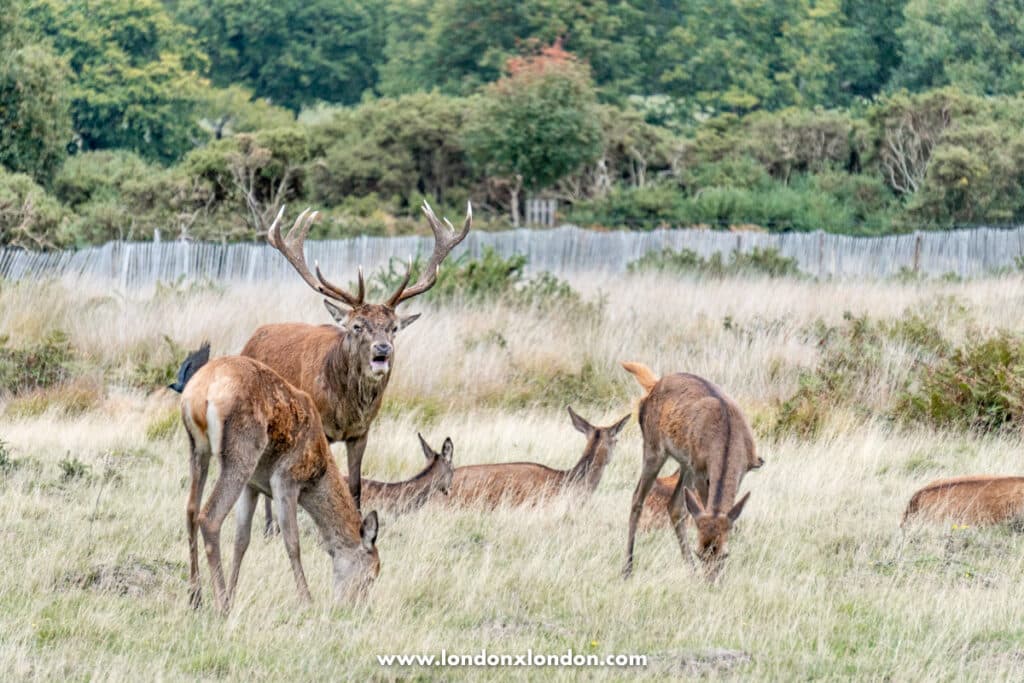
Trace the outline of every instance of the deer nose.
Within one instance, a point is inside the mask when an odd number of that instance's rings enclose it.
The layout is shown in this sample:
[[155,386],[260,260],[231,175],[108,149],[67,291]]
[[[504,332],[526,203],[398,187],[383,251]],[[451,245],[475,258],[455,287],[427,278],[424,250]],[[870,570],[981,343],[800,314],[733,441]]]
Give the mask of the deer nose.
[[390,356],[393,350],[391,345],[387,343],[375,343],[372,348],[373,356],[382,356],[386,357]]

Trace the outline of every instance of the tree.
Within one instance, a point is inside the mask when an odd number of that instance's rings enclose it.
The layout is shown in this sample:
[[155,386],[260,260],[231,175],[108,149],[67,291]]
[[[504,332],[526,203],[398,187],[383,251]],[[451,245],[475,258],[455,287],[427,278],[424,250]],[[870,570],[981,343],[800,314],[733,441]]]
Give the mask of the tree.
[[0,51],[0,164],[13,171],[27,173],[40,183],[48,183],[54,172],[67,155],[66,147],[73,139],[67,92],[68,69],[45,45],[32,45]]
[[384,57],[383,0],[188,0],[177,3],[177,17],[194,28],[201,45],[210,58],[209,77],[218,86],[244,85],[259,97],[294,111],[318,101],[351,104],[358,102],[364,93],[373,90],[378,80],[377,70]]
[[26,23],[51,41],[59,54],[66,59],[74,74],[70,90],[73,124],[84,149],[124,148],[133,150],[151,160],[172,161],[188,150],[200,135],[193,112],[202,84],[195,73],[206,60],[185,28],[175,23],[158,0],[34,0],[25,11]]
[[938,3],[927,0],[908,0],[905,9],[905,22],[896,32],[902,42],[903,60],[893,79],[895,84],[915,91],[952,85],[972,94],[1018,93],[1024,88],[1024,4],[1018,0],[950,0]]
[[469,123],[465,138],[471,157],[486,173],[509,178],[509,199],[513,225],[519,225],[519,196],[522,189],[536,189],[548,186],[564,176],[595,160],[601,151],[602,140],[594,90],[587,67],[556,43],[532,57],[510,59],[507,65],[508,75],[488,87],[477,111]]

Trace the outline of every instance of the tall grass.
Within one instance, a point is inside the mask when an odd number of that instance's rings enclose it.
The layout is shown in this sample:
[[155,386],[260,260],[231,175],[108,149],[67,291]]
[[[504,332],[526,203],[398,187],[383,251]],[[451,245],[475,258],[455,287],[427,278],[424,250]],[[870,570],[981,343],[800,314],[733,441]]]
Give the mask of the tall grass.
[[[899,424],[838,404],[812,436],[769,435],[780,406],[823,359],[819,326],[847,325],[844,313],[893,323],[915,310],[929,310],[950,344],[1024,326],[1024,280],[1016,278],[958,283],[843,283],[753,279],[706,280],[640,274],[609,280],[580,278],[571,283],[597,310],[464,301],[404,306],[425,315],[399,335],[395,374],[364,460],[366,475],[386,480],[410,476],[422,466],[415,431],[434,442],[453,437],[456,465],[526,459],[567,468],[584,448],[561,405],[570,403],[592,422],[606,423],[627,411],[640,391],[616,361],[640,359],[662,373],[685,369],[723,385],[755,420],[765,467],[744,479],[753,496],[739,523],[722,582],[708,587],[686,566],[668,529],[641,536],[633,579],[620,580],[630,496],[638,473],[641,443],[635,423],[625,431],[595,496],[584,503],[559,498],[535,510],[451,510],[433,502],[409,515],[385,519],[379,545],[384,568],[366,603],[354,606],[331,604],[329,566],[309,520],[302,516],[303,560],[316,603],[300,607],[281,540],[254,541],[242,567],[238,601],[229,617],[188,609],[184,518],[187,447],[182,429],[170,429],[176,396],[133,380],[135,366],[174,362],[174,351],[211,339],[215,353],[235,353],[258,324],[285,320],[328,321],[318,298],[297,283],[165,293],[109,291],[99,285],[0,286],[0,324],[13,348],[27,348],[62,330],[75,354],[74,370],[102,377],[105,392],[85,411],[8,412],[18,398],[0,398],[0,535],[8,549],[0,583],[0,673],[4,679],[431,679],[467,674],[486,679],[659,679],[696,673],[735,680],[846,679],[1015,679],[1023,676],[1024,538],[1007,529],[917,528],[898,534],[899,514],[913,490],[935,477],[970,473],[1020,473],[1021,438],[1006,430],[994,435]],[[381,669],[376,653],[562,653],[569,648],[581,653],[640,653],[651,658],[644,669]],[[896,335],[881,341],[876,377],[853,388],[858,404],[889,404],[921,357],[917,346]],[[201,559],[205,596],[210,596],[205,560]],[[750,656],[729,660],[722,649]],[[230,522],[221,545],[231,548]]]

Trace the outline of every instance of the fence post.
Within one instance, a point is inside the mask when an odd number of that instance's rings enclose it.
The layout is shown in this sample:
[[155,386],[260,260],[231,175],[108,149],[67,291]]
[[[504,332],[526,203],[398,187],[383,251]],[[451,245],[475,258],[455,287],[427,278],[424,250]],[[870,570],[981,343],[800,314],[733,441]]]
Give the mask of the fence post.
[[922,242],[922,235],[920,231],[915,231],[915,240],[913,258],[913,273],[918,274],[920,270],[920,262]]
[[824,242],[825,238],[824,231],[819,229],[818,232],[818,278],[824,278]]

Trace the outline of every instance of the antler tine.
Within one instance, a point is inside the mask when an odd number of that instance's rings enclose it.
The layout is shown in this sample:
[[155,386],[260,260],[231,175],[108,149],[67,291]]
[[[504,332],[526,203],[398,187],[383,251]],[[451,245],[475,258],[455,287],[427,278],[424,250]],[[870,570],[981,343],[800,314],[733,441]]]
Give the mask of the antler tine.
[[[308,208],[302,212],[286,235],[282,236],[280,223],[284,212],[283,206],[268,231],[268,243],[281,253],[306,283],[316,291],[328,297],[342,302],[350,306],[356,306],[362,303],[362,296],[358,298],[341,288],[327,281],[320,272],[318,264],[316,266],[316,279],[311,273],[306,262],[303,250],[304,242],[312,226],[320,216],[315,210],[311,214]],[[362,294],[362,284],[359,291]]]
[[412,263],[412,258],[410,255],[407,265],[405,276],[395,291],[386,302],[386,306],[393,308],[401,301],[400,297],[408,284],[411,277]]
[[456,246],[464,240],[470,229],[472,221],[472,210],[471,203],[467,201],[467,213],[462,230],[458,233],[446,218],[443,223],[436,216],[428,203],[425,199],[422,207],[435,238],[435,243],[432,255],[416,283],[412,287],[406,288],[407,279],[403,284],[388,301],[388,305],[393,307],[430,289],[436,282],[439,266],[452,250]]

